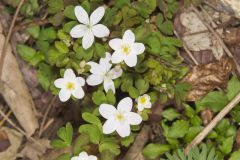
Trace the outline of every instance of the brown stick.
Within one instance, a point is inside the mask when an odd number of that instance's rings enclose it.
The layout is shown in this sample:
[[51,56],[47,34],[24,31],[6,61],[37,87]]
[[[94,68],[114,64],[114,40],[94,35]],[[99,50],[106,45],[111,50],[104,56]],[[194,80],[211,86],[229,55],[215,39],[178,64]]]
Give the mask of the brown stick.
[[213,128],[217,125],[219,121],[223,119],[236,105],[237,104],[240,102],[240,93],[238,93],[233,100],[224,107],[210,123],[204,128],[184,150],[185,154],[188,154],[191,149],[202,141]]
[[20,31],[18,30],[23,30],[27,28],[35,26],[39,26],[44,25],[49,23],[50,22],[46,19],[42,19],[44,20],[41,19],[39,20],[35,20],[31,22],[27,23],[25,23],[18,25],[13,28],[13,32]]
[[15,13],[13,19],[11,23],[10,28],[7,35],[2,51],[2,53],[0,59],[0,79],[1,79],[3,68],[4,61],[7,51],[6,53],[7,49],[8,43],[12,34],[12,31],[15,24],[16,19],[20,10],[20,9],[24,2],[24,0],[21,0],[19,3]]

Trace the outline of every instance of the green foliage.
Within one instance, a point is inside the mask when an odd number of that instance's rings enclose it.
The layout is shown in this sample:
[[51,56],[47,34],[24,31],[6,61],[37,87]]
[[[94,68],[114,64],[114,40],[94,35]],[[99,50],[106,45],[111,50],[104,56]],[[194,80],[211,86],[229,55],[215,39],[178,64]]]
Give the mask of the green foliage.
[[230,158],[228,159],[231,160],[238,160],[240,156],[240,150],[239,150],[237,151],[236,151],[232,153]]
[[177,151],[172,154],[166,153],[167,160],[219,160],[219,159],[216,152],[214,148],[209,147],[205,144],[202,144],[198,147],[196,147],[191,150],[186,156],[183,151],[183,150],[178,149]]
[[57,133],[58,139],[56,139],[52,141],[51,140],[51,145],[55,148],[63,148],[70,147],[72,142],[73,130],[72,125],[69,123],[67,123],[65,127],[60,128]]
[[172,121],[180,116],[180,114],[173,109],[171,108],[164,110],[163,114],[162,112],[163,117],[170,121]]
[[153,159],[158,157],[171,149],[170,145],[164,144],[155,144],[151,143],[153,144],[149,144],[144,148],[143,153],[143,154],[146,158]]
[[180,106],[182,101],[184,101],[187,95],[189,90],[191,89],[191,85],[187,83],[180,83],[176,85],[175,88],[175,99],[178,106]]

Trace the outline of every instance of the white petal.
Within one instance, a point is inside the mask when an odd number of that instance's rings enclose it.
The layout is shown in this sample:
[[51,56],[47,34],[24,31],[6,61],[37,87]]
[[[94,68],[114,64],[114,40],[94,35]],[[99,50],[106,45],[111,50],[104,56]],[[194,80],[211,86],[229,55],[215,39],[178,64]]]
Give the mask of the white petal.
[[107,104],[101,104],[99,108],[99,112],[105,119],[109,119],[113,118],[116,111],[116,108],[114,106]]
[[117,68],[115,67],[109,71],[109,75],[110,73],[112,75],[112,79],[116,79],[120,77],[121,76],[123,71],[122,70],[121,68]]
[[85,94],[82,88],[80,86],[76,88],[72,93],[73,96],[78,99],[82,99],[83,98]]
[[151,102],[148,102],[145,106],[145,108],[151,108],[152,106]]
[[78,157],[80,156],[74,156],[76,157],[72,157],[71,160],[82,160]]
[[128,56],[124,58],[124,62],[130,67],[132,67],[136,66],[137,62],[137,55],[133,54],[129,54]]
[[88,160],[97,160],[97,157],[92,155],[91,154],[88,158]]
[[129,97],[125,97],[127,98],[122,99],[119,103],[117,107],[117,109],[122,111],[129,112],[131,111],[133,103],[131,98]]
[[133,43],[135,42],[135,37],[134,33],[130,30],[126,30],[123,36],[123,40],[124,42]]
[[81,25],[78,25],[72,28],[70,32],[71,37],[75,38],[79,38],[83,37],[86,32],[88,29],[85,25],[79,24]]
[[112,60],[111,58],[112,63],[116,63],[115,64],[122,62],[124,58],[124,56],[120,50],[115,51],[112,55]]
[[113,133],[116,129],[116,124],[114,120],[113,119],[109,119],[104,123],[103,128],[103,133],[105,134],[109,134]]
[[71,97],[71,92],[69,92],[69,91],[65,89],[61,89],[59,93],[59,95],[60,101],[65,102]]
[[130,113],[126,113],[127,121],[130,125],[137,125],[141,123],[142,121],[142,117],[136,113],[132,112],[128,112]]
[[145,107],[143,105],[139,104],[137,106],[139,112],[140,110],[140,112],[144,110]]
[[84,79],[81,77],[76,77],[76,83],[80,86],[84,86],[85,84],[85,79]]
[[54,85],[58,88],[64,88],[66,83],[66,80],[63,78],[58,78],[60,79],[57,79],[54,81]]
[[110,88],[113,92],[114,93],[115,93],[115,89],[114,82],[110,79],[104,79],[104,87],[105,93],[106,91],[107,93]]
[[99,63],[93,62],[88,62],[87,64],[91,66],[90,72],[94,74],[100,75],[104,75],[106,72],[105,68],[101,65],[97,64]]
[[86,79],[87,84],[91,86],[95,86],[101,84],[103,81],[103,76],[93,74],[89,76],[88,75],[87,81]]
[[76,6],[74,10],[75,14],[75,15],[80,23],[82,23],[88,25],[89,23],[89,18],[88,14],[84,9],[84,8],[80,6]]
[[109,46],[114,50],[119,50],[121,46],[122,42],[122,39],[116,38],[109,41]]
[[137,55],[142,54],[144,52],[145,48],[144,44],[142,43],[134,43],[133,45],[133,49],[134,49]]
[[76,76],[72,69],[66,69],[64,73],[64,79],[71,80],[75,80]]
[[105,37],[109,36],[110,32],[108,28],[104,25],[100,24],[98,24],[92,27],[92,31],[94,35],[95,36],[99,38]]
[[100,23],[100,21],[103,17],[105,13],[105,11],[104,7],[98,7],[97,9],[93,11],[90,17],[90,21],[91,25],[94,25],[98,23],[99,21]]
[[126,137],[130,135],[131,131],[130,125],[126,123],[125,123],[121,125],[118,125],[116,130],[121,137]]
[[82,152],[79,154],[79,158],[82,160],[84,160],[88,158],[88,154],[87,153],[83,151],[84,152]]
[[94,41],[94,37],[93,33],[89,30],[84,34],[82,41],[82,45],[84,49],[87,49],[91,47]]
[[111,57],[110,53],[106,52],[106,54],[105,58],[101,58],[99,62],[99,64],[105,68],[105,71],[109,71],[112,66],[111,62],[110,64]]

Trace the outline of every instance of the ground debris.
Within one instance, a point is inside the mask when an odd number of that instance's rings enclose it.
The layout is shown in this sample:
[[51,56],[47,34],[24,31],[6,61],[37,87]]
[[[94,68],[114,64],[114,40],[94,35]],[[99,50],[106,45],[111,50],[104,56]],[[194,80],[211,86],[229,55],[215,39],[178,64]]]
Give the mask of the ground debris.
[[219,61],[214,63],[210,63],[205,65],[194,66],[190,72],[186,75],[182,81],[182,82],[186,82],[191,84],[193,86],[188,94],[187,99],[189,101],[195,101],[200,99],[205,95],[212,90],[217,88],[218,87],[222,87],[226,86],[226,84],[232,71],[236,68],[235,67],[233,60],[230,58],[223,58]]

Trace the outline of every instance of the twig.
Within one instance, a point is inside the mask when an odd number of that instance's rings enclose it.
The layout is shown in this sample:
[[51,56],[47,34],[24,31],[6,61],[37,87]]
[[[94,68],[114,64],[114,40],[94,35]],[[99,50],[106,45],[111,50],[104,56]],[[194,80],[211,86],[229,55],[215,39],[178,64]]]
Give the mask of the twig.
[[23,135],[30,140],[36,143],[37,145],[42,146],[42,144],[38,141],[32,137],[30,137],[24,132],[26,131],[24,131],[12,122],[6,114],[5,116],[5,114],[0,108],[0,115],[5,119],[6,119],[7,122],[13,127],[17,130]]
[[[183,47],[189,56],[196,65],[199,65],[198,61],[197,61],[191,52],[188,48],[184,41],[182,39],[183,45]],[[177,32],[177,31],[174,30],[174,34],[175,34],[177,38],[181,39],[181,38]]]
[[[0,123],[0,127],[5,123],[6,119],[6,118],[3,117],[3,118]],[[10,109],[6,115],[6,117],[9,117],[11,115],[12,111]]]
[[44,114],[43,119],[41,123],[39,133],[39,137],[42,135],[45,124],[48,114],[52,107],[54,102],[55,102],[57,96],[54,96],[50,101],[50,102],[45,113]]
[[186,148],[184,152],[186,153],[184,154],[188,154],[191,149],[202,141],[207,135],[218,123],[218,122],[224,118],[226,114],[228,114],[236,105],[237,104],[240,102],[240,93],[238,93],[233,100],[224,107],[210,123],[197,135],[194,139]]
[[[215,37],[219,43],[220,43],[224,50],[230,58],[233,58],[235,64],[238,72],[240,73],[240,66],[237,62],[235,58],[233,56],[231,52],[225,44],[219,35],[212,27],[212,26],[207,23],[205,18],[203,18],[199,11],[192,5],[191,4],[191,8],[196,14],[202,22],[210,31]],[[203,14],[207,14],[205,10],[202,7],[202,11],[205,13]],[[212,23],[211,21],[210,19],[210,23]],[[209,16],[208,14],[207,16]]]
[[11,23],[10,28],[9,30],[5,41],[3,47],[0,59],[0,79],[1,79],[3,68],[4,60],[7,52],[5,51],[7,51],[8,43],[12,34],[13,28],[15,24],[16,19],[20,10],[20,9],[24,2],[24,0],[21,0],[19,3],[15,13],[13,19]]
[[14,33],[16,31],[23,30],[27,28],[35,26],[39,26],[44,25],[49,23],[50,22],[46,19],[42,19],[44,20],[41,19],[39,20],[35,20],[31,22],[27,23],[25,23],[15,26],[13,29]]

